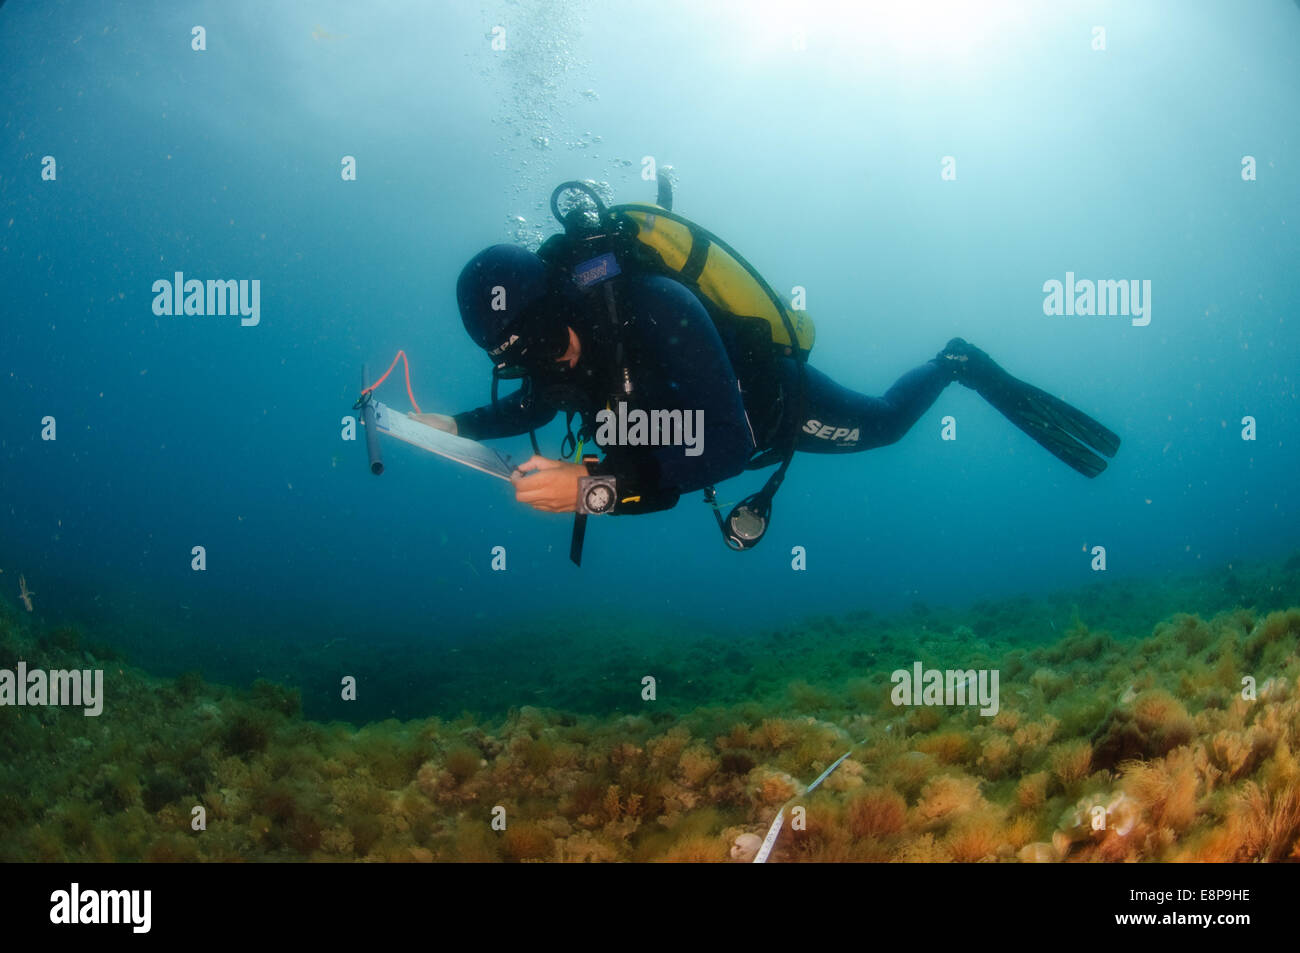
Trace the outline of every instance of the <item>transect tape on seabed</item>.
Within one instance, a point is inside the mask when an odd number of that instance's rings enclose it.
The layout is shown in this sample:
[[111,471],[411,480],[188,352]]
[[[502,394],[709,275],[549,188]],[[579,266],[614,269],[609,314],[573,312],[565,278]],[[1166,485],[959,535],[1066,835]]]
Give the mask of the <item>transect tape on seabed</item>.
[[508,481],[515,468],[508,455],[475,441],[455,435],[415,420],[375,400],[373,405],[376,425],[379,432],[466,466]]
[[[790,804],[786,804],[781,809],[769,828],[768,832],[752,862],[757,863],[766,863],[784,823],[786,808]],[[842,755],[819,775],[808,787],[804,792],[802,796],[809,794],[813,791],[845,760],[851,755],[852,749]]]

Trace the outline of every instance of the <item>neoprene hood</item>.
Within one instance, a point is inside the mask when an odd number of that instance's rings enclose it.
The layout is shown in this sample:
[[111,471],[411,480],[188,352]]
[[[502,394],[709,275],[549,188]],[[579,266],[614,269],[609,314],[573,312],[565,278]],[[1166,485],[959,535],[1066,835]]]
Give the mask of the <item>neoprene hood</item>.
[[546,302],[549,283],[546,267],[538,256],[518,246],[499,243],[484,250],[471,259],[462,271],[457,283],[457,302],[466,331],[477,344],[485,349],[498,368],[509,366],[543,367],[563,354],[568,342],[567,326]]

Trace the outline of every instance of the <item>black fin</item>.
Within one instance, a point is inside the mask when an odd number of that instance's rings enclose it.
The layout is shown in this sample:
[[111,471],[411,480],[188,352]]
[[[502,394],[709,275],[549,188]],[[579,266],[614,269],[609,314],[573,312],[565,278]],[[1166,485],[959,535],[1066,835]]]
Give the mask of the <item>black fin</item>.
[[1086,414],[1057,398],[1002,371],[989,380],[980,382],[974,389],[1020,429],[1063,462],[1089,478],[1095,477],[1106,469],[1107,463],[1097,453],[1111,458],[1119,449],[1120,437]]

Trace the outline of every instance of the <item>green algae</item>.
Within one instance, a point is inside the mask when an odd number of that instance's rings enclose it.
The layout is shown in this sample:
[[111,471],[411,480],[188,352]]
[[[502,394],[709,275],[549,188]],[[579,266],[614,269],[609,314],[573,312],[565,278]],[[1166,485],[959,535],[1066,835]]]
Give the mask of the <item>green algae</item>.
[[[1096,590],[1094,604],[1075,595],[982,604],[964,612],[920,607],[895,619],[859,613],[723,643],[709,634],[660,639],[675,661],[663,668],[634,645],[644,632],[615,633],[617,678],[594,657],[554,693],[566,698],[598,684],[604,710],[524,705],[503,714],[349,724],[306,719],[299,688],[259,680],[246,691],[208,682],[198,672],[162,679],[92,652],[78,632],[44,633],[10,610],[0,618],[0,657],[49,668],[104,666],[109,700],[98,719],[58,708],[0,708],[0,860],[181,861],[265,860],[492,861],[723,860],[738,834],[761,833],[781,806],[846,749],[855,753],[804,806],[807,826],[783,834],[776,860],[1283,859],[1300,857],[1300,773],[1291,752],[1300,750],[1300,609],[1276,607],[1295,572],[1269,582],[1265,570],[1238,570],[1239,591],[1267,592],[1276,612],[1231,606],[1207,618],[1185,611],[1143,620],[1126,588]],[[918,659],[941,668],[998,668],[1002,674],[1002,709],[990,718],[966,708],[894,708],[889,673]],[[1081,831],[1069,818],[1080,806],[1103,801],[1125,817],[1125,833]],[[514,644],[512,635],[467,655],[470,685],[491,652]],[[662,701],[640,701],[640,677],[655,671]],[[1242,699],[1242,677],[1255,677],[1259,697]],[[504,810],[505,830],[493,827],[494,807]]]

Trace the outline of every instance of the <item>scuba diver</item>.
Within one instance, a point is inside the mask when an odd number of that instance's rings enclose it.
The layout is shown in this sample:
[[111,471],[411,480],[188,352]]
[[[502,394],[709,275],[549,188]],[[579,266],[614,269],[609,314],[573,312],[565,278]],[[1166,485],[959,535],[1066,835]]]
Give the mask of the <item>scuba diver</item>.
[[[955,337],[935,357],[903,375],[881,398],[853,392],[806,363],[814,332],[805,312],[788,307],[735,251],[709,232],[671,212],[671,189],[661,180],[658,205],[605,206],[587,183],[567,182],[552,194],[552,211],[566,228],[534,253],[515,245],[497,244],[472,257],[459,276],[455,293],[465,330],[493,361],[492,403],[460,414],[410,414],[425,424],[477,441],[531,434],[534,453],[511,477],[517,500],[545,512],[576,513],[570,557],[579,564],[587,514],[645,514],[670,508],[686,493],[703,490],[728,545],[737,551],[755,547],[769,525],[772,500],[794,453],[854,453],[889,445],[903,437],[954,380],[978,392],[1034,440],[1079,472],[1094,478],[1107,464],[1093,450],[1111,457],[1120,445],[1116,434],[1064,402],[1009,375],[982,350]],[[660,420],[702,421],[695,455],[668,440],[628,439],[627,407],[660,414]],[[723,479],[779,463],[763,489],[745,499],[724,518],[712,486]],[[566,414],[567,435],[558,460],[542,456],[533,432],[562,412]],[[596,210],[583,206],[562,214],[556,201],[565,190],[583,193]],[[522,383],[511,395],[498,397],[498,381],[514,379]],[[595,439],[604,458],[581,453]]]

